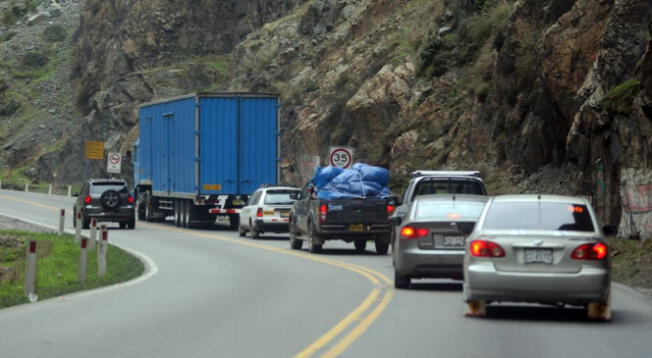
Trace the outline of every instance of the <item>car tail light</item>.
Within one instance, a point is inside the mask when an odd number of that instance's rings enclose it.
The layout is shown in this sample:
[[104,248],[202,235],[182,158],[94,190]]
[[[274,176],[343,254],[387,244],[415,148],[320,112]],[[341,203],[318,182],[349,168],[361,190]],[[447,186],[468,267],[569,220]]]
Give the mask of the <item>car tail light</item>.
[[263,217],[263,212],[262,208],[258,207],[260,208],[257,208],[257,211],[256,216],[260,218],[261,217]]
[[493,242],[484,240],[473,240],[470,245],[470,251],[472,256],[477,257],[492,257],[496,258],[505,256],[505,252],[503,248],[499,245]]
[[88,195],[84,198],[84,202],[87,204],[91,204],[92,199],[90,195]]
[[425,228],[416,228],[409,226],[405,226],[401,228],[400,235],[401,239],[406,240],[413,239],[417,239],[425,237],[429,234],[429,230]]
[[608,249],[606,245],[602,243],[597,243],[593,244],[584,244],[577,247],[571,254],[571,258],[578,260],[601,260],[606,258],[608,253]]
[[131,204],[134,202],[134,199],[130,194],[127,199],[128,203]]
[[320,207],[320,222],[325,222],[326,220],[327,215],[328,211],[328,207],[326,204],[322,204]]
[[393,214],[395,210],[395,206],[393,205],[387,205],[387,211],[388,217],[392,215]]

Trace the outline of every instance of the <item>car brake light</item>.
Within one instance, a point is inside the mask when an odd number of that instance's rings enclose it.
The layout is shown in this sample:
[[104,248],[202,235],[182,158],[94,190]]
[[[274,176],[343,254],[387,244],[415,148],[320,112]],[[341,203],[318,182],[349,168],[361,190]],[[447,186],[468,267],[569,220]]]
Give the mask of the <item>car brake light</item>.
[[429,234],[429,230],[425,228],[416,228],[408,226],[403,226],[405,227],[401,228],[400,235],[401,239],[405,240],[412,239],[418,239],[424,237],[425,237]]
[[578,260],[601,260],[607,257],[608,249],[606,245],[602,243],[597,243],[595,244],[584,244],[577,247],[571,254],[571,258]]
[[84,198],[84,202],[87,204],[91,204],[92,199],[90,195],[88,195]]
[[388,216],[391,216],[393,213],[395,209],[395,206],[391,205],[387,205],[387,210]]
[[131,196],[128,196],[127,200],[129,204],[132,204],[134,202],[134,198],[130,195]]
[[328,206],[326,204],[322,204],[320,207],[320,222],[325,222],[328,210]]
[[493,242],[484,240],[473,240],[470,245],[471,255],[475,257],[492,257],[496,258],[505,256],[505,252],[503,248],[499,245]]
[[256,216],[259,217],[263,217],[263,213],[262,208],[258,207],[260,208],[257,208],[257,211]]

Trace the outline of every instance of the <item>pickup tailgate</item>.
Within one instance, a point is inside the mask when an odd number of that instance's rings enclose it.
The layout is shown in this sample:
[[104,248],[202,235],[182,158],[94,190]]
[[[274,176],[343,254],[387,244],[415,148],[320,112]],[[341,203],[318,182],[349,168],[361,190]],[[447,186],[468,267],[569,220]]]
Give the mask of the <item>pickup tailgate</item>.
[[379,224],[388,222],[387,205],[386,201],[382,199],[348,199],[346,200],[340,200],[322,201],[320,205],[326,205],[328,209],[326,216],[326,220],[322,223],[327,224]]

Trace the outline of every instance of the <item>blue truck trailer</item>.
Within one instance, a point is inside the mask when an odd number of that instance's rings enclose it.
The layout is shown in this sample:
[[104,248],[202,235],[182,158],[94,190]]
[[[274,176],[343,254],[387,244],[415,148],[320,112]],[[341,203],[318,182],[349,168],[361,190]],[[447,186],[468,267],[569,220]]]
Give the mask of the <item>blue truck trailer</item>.
[[134,146],[134,183],[138,204],[138,216],[140,220],[159,221],[173,215],[176,226],[188,227],[203,223],[213,223],[218,216],[228,216],[231,228],[238,228],[239,211],[246,203],[250,194],[263,184],[279,183],[279,100],[277,95],[269,94],[234,93],[198,93],[145,104],[139,108],[140,126],[139,137]]

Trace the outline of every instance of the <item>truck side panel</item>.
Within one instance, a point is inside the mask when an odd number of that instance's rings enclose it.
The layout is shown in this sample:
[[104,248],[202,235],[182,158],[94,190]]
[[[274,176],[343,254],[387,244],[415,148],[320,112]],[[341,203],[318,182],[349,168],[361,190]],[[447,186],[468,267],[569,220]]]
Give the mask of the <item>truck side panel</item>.
[[238,149],[237,145],[238,121],[238,99],[231,97],[201,97],[200,102],[200,131],[201,135],[200,146],[200,177],[199,188],[201,194],[229,195],[238,194]]
[[240,193],[252,194],[260,185],[277,183],[278,179],[277,145],[278,139],[278,103],[277,98],[264,97],[260,98],[245,98],[240,99],[240,167]]

